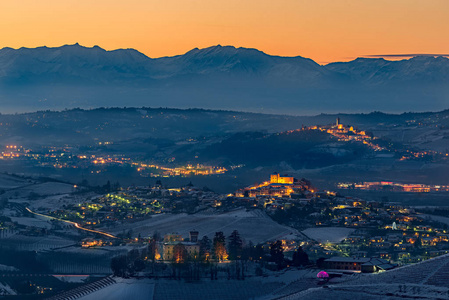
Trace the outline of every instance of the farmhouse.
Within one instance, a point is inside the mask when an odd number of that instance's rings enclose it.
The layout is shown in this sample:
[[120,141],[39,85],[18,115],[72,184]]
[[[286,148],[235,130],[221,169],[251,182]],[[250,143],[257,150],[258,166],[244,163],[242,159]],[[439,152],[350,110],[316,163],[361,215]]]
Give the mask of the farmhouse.
[[392,269],[397,265],[392,264],[388,261],[384,259],[378,258],[349,257],[332,257],[324,261],[324,267],[327,269],[341,270],[345,270],[355,272],[371,273]]

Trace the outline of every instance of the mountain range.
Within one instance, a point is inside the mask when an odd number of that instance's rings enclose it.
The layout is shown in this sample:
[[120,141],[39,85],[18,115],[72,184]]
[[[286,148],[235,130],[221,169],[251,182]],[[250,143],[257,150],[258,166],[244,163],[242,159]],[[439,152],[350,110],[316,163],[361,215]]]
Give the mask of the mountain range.
[[304,115],[317,113],[385,111],[392,112],[442,110],[448,108],[449,96],[449,58],[420,56],[405,60],[390,61],[379,58],[359,58],[349,62],[342,62],[320,65],[308,58],[271,56],[255,49],[241,48],[220,45],[202,49],[194,49],[182,55],[170,57],[150,58],[134,49],[123,49],[107,51],[97,46],[90,48],[76,44],[53,48],[46,47],[13,49],[7,48],[0,49],[0,109],[5,112],[29,111],[50,109],[137,106],[223,109]]

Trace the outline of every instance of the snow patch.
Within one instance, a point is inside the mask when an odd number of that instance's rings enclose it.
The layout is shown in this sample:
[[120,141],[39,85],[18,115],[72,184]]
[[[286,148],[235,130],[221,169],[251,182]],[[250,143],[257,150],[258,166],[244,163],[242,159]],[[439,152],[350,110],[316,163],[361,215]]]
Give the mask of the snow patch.
[[309,228],[301,232],[312,239],[320,242],[324,242],[339,243],[356,230],[355,229],[339,227],[321,227],[317,228]]

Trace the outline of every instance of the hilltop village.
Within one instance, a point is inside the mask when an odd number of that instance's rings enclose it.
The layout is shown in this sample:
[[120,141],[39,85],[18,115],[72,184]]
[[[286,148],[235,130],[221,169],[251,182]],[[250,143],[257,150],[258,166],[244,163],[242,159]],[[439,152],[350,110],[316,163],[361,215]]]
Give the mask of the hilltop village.
[[[362,271],[360,263],[378,259],[376,264],[388,268],[401,264],[417,262],[449,252],[449,235],[447,225],[431,219],[411,208],[395,203],[368,201],[358,198],[345,196],[333,191],[319,191],[307,179],[297,179],[291,176],[273,173],[266,182],[237,190],[234,194],[223,195],[191,184],[177,188],[165,188],[160,181],[155,186],[122,188],[107,186],[108,193],[101,195],[89,192],[87,188],[79,187],[76,193],[59,199],[61,203],[78,203],[61,205],[57,210],[50,207],[27,208],[26,203],[16,204],[13,196],[6,205],[16,212],[1,218],[2,235],[49,237],[69,226],[84,231],[77,245],[83,249],[107,247],[112,249],[121,245],[144,245],[152,242],[156,233],[155,260],[169,262],[179,260],[181,256],[205,258],[201,243],[205,236],[207,245],[214,237],[214,233],[198,238],[199,232],[194,227],[172,226],[173,232],[132,231],[156,216],[181,215],[187,216],[208,215],[210,219],[243,210],[250,214],[258,212],[263,213],[276,222],[297,230],[296,234],[287,234],[271,240],[251,238],[253,234],[242,236],[242,245],[260,245],[262,251],[270,252],[270,248],[278,241],[286,257],[291,257],[299,248],[307,254],[311,263],[324,260],[323,266],[333,269],[345,269],[349,260],[359,265],[353,270]],[[51,224],[43,228],[36,227],[31,223],[20,223],[20,217],[46,219]],[[208,252],[208,259],[218,259],[214,253]],[[175,231],[189,232],[189,237],[182,236]],[[229,256],[222,254],[219,261],[226,261]],[[207,224],[197,223],[198,227],[207,228]],[[229,231],[242,229],[229,227]],[[2,247],[9,247],[6,241]]]

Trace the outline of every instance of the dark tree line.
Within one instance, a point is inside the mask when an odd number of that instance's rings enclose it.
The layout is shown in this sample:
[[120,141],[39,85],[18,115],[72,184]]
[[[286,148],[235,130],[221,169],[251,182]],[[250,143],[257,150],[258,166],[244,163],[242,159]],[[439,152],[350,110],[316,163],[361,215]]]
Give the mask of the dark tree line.
[[[190,281],[197,281],[203,276],[210,276],[210,280],[217,280],[219,272],[225,272],[227,278],[242,280],[247,276],[248,264],[249,261],[260,263],[260,267],[256,269],[256,275],[262,275],[263,271],[261,267],[267,263],[273,263],[278,271],[290,265],[295,266],[305,266],[309,264],[309,259],[307,254],[300,246],[293,254],[292,260],[285,257],[282,241],[276,241],[271,243],[268,249],[261,244],[255,245],[250,242],[245,245],[237,230],[234,230],[229,237],[226,238],[223,232],[216,232],[212,241],[205,235],[199,242],[199,253],[188,253],[185,246],[181,243],[174,246],[172,262],[169,266],[169,276],[174,279],[184,279]],[[125,277],[130,276],[145,269],[150,270],[152,274],[156,274],[157,266],[162,264],[156,264],[159,254],[157,248],[157,243],[160,237],[156,234],[150,241],[147,247],[141,250],[132,250],[125,255],[117,256],[111,260],[111,268],[115,276]],[[232,262],[224,266],[216,263],[227,260]]]
[[281,241],[276,241],[270,244],[270,256],[269,260],[275,263],[278,270],[283,269],[289,265],[296,266],[296,267],[308,265],[310,262],[307,253],[303,250],[301,246],[297,248],[293,254],[292,261],[284,257],[284,250]]
[[134,249],[130,251],[125,255],[116,256],[112,258],[111,263],[111,269],[113,272],[114,276],[125,277],[134,275],[137,272],[143,271],[146,266],[143,255],[143,251],[141,251]]
[[130,251],[125,255],[116,256],[111,259],[111,269],[114,275],[114,276],[123,277],[131,276],[137,272],[143,271],[150,262],[153,274],[155,271],[155,266],[157,251],[157,242],[160,238],[157,232],[150,241],[147,247],[140,250],[134,249]]

